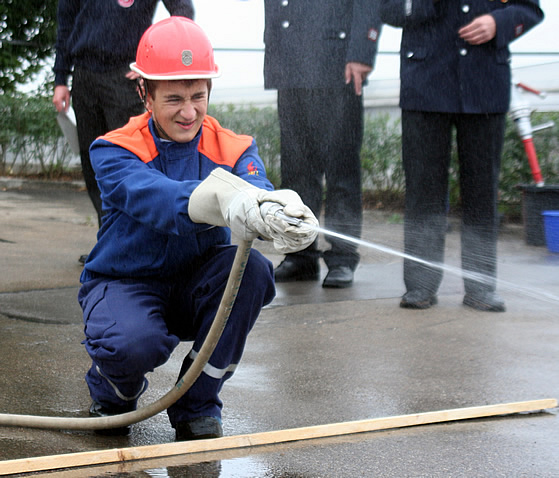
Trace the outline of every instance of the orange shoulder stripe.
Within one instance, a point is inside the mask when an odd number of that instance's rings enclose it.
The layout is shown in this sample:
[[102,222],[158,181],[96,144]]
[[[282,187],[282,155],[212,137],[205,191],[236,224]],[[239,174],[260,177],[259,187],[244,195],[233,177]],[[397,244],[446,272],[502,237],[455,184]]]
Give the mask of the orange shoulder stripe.
[[[223,127],[213,117],[205,116],[202,133],[198,148],[198,151],[217,164],[233,167],[239,158],[250,146],[253,140],[251,136],[237,134]],[[145,163],[152,161],[158,154],[153,138],[149,130],[148,122],[150,114],[146,112],[142,115],[134,117],[123,127],[108,133],[100,138],[129,150]]]
[[228,166],[233,167],[239,158],[250,146],[253,140],[251,136],[237,134],[232,131],[222,127],[214,117],[206,116],[203,123],[203,127],[200,142],[197,150],[215,163]]
[[129,122],[123,127],[110,132],[100,138],[122,147],[136,155],[145,163],[149,163],[159,154],[152,136],[149,130],[148,122],[150,115],[147,111],[146,113],[131,118]]

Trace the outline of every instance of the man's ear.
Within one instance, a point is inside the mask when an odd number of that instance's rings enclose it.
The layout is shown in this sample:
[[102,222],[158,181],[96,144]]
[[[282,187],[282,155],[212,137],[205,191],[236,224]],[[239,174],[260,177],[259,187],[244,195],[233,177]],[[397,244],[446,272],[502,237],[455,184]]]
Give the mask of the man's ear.
[[147,111],[151,113],[151,112],[153,108],[153,100],[150,93],[148,92],[145,97],[144,102],[144,106]]
[[148,89],[146,81],[142,78],[137,78],[137,91],[146,110],[151,112],[151,102],[152,104],[151,96]]

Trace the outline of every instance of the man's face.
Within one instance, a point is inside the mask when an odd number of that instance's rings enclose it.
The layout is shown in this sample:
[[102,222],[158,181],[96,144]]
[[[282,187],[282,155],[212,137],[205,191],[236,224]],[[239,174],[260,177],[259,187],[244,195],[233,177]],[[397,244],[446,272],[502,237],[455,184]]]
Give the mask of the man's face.
[[208,107],[208,81],[205,79],[193,80],[158,81],[152,94],[147,93],[146,106],[151,111],[154,121],[160,135],[163,139],[184,143],[192,141],[200,129]]

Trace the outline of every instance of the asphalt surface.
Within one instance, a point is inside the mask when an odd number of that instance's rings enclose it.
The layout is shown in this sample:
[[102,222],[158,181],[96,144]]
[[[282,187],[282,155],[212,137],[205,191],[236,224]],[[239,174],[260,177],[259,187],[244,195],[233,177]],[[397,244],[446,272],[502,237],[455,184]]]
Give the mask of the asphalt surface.
[[[542,247],[525,245],[523,225],[502,225],[499,243],[499,291],[508,306],[505,313],[483,313],[462,306],[463,287],[459,272],[459,227],[455,219],[447,237],[446,272],[437,306],[423,312],[400,309],[397,302],[404,291],[400,256],[364,246],[352,289],[323,290],[319,283],[278,284],[275,302],[263,310],[250,336],[240,368],[222,391],[224,432],[228,436],[434,411],[559,397],[559,256]],[[86,416],[90,402],[83,376],[90,363],[82,344],[81,312],[76,300],[81,269],[77,259],[94,245],[96,232],[95,216],[86,194],[79,184],[59,185],[0,179],[0,413],[78,417]],[[557,407],[543,411],[386,430],[218,452],[209,452],[32,474],[47,477],[264,477],[269,478],[346,477],[559,477]],[[174,442],[174,435],[164,412],[133,426],[129,437],[101,437],[91,432],[0,427],[0,467],[6,460]],[[401,252],[403,235],[400,215],[366,210],[363,239]],[[189,344],[181,344],[168,362],[150,375],[150,386],[140,403],[149,404],[171,389]],[[257,245],[276,265],[281,259],[267,243]]]

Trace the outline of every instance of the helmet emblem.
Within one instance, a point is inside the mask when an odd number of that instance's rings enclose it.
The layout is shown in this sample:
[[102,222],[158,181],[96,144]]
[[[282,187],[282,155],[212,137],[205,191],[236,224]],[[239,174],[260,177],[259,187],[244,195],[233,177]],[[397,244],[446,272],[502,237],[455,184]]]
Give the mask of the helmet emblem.
[[184,66],[188,66],[192,65],[193,60],[192,55],[192,51],[190,50],[183,50],[182,53],[182,63]]

